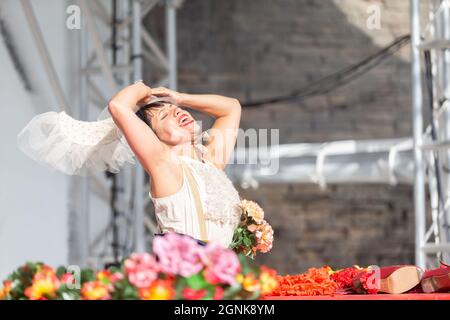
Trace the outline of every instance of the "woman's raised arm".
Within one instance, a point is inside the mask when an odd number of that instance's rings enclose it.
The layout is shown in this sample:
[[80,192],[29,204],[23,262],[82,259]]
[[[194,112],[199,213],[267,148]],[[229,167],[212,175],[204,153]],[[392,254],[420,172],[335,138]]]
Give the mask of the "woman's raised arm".
[[136,114],[139,108],[146,104],[152,93],[152,89],[141,82],[138,82],[123,89],[113,96],[108,105],[108,109],[114,121],[124,135],[129,145],[144,168],[150,174],[159,166],[169,158],[169,153],[168,149],[158,138],[155,134]]

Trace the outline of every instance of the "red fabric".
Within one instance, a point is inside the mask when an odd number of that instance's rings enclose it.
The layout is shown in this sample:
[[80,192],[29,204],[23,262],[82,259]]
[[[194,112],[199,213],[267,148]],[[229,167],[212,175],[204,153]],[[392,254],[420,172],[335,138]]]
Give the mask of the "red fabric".
[[445,264],[446,263],[441,262],[440,264],[440,268],[435,269],[427,270],[424,272],[423,279],[430,278],[428,277],[435,276],[439,276],[446,275],[450,273],[450,266]]
[[320,296],[267,296],[262,299],[265,300],[450,300],[450,293],[442,293],[424,294],[417,293],[413,294],[388,294],[366,295],[342,295]]

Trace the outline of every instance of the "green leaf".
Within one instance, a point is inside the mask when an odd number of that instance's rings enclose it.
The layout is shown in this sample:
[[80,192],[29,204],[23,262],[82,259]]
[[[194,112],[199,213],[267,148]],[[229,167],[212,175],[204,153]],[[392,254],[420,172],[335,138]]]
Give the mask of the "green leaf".
[[208,286],[208,282],[206,281],[201,273],[197,273],[197,274],[191,276],[187,278],[186,277],[187,284],[189,287],[195,290],[198,290],[204,288]]
[[89,282],[90,281],[94,281],[95,279],[95,272],[93,270],[89,269],[83,269],[80,275],[81,283]]
[[124,292],[124,298],[129,300],[130,299],[137,299],[139,298],[138,293],[136,288],[130,285],[131,286],[126,286]]
[[56,274],[58,277],[59,278],[67,272],[67,270],[65,266],[59,266],[56,271]]

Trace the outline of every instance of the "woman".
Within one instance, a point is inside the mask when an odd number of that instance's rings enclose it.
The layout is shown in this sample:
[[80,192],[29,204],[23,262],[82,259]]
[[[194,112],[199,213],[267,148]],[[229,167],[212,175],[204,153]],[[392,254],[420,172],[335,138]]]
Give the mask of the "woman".
[[[241,106],[237,99],[214,95],[203,95],[179,93],[162,87],[152,89],[143,83],[139,82],[125,88],[113,96],[108,105],[108,109],[114,121],[125,137],[130,147],[151,179],[149,195],[154,204],[159,231],[163,233],[171,231],[181,233],[203,241],[214,241],[228,247],[232,240],[234,230],[239,223],[241,212],[238,206],[240,199],[238,193],[223,171],[234,148],[241,115]],[[201,132],[200,127],[190,113],[178,106],[184,106],[207,114],[214,117],[215,121],[210,131],[210,138],[204,152],[199,152],[195,145]],[[164,102],[147,105],[153,96],[167,98],[175,103]]]

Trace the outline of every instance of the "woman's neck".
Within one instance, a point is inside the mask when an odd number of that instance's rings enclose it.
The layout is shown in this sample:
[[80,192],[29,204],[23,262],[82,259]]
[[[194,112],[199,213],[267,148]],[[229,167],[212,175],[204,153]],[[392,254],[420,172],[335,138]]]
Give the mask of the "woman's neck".
[[183,144],[180,144],[175,146],[171,146],[170,148],[174,155],[179,156],[183,156],[188,157],[199,160],[198,157],[196,150],[193,144],[191,143],[187,143]]

